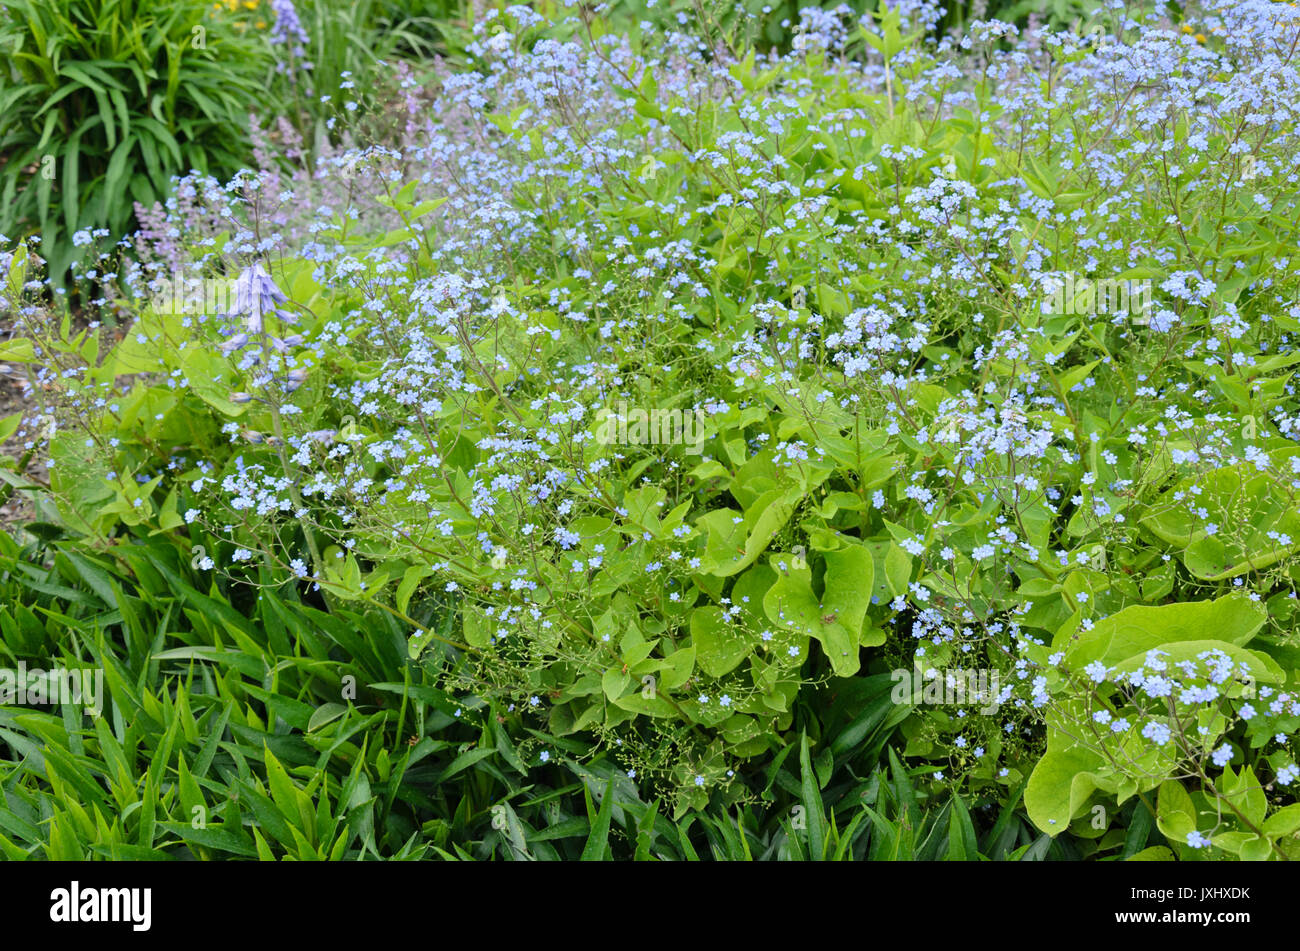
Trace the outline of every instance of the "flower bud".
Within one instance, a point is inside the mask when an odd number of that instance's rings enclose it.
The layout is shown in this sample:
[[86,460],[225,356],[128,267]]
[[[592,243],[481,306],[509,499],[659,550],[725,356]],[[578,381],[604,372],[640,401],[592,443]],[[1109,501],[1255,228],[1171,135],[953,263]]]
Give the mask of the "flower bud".
[[228,356],[234,351],[248,344],[249,338],[246,333],[239,333],[222,343],[220,346],[221,351]]

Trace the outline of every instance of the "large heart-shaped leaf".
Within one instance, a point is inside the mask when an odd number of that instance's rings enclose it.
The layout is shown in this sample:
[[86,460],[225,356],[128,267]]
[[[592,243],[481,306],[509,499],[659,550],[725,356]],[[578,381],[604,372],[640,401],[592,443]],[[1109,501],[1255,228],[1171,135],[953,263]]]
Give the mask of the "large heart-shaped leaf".
[[820,641],[837,676],[850,676],[860,670],[858,647],[884,643],[884,632],[873,628],[863,634],[863,625],[874,580],[873,558],[864,546],[854,543],[843,549],[826,553],[825,591],[820,598],[813,592],[811,570],[807,568],[786,567],[766,595],[763,603],[768,616],[776,624],[800,631]]

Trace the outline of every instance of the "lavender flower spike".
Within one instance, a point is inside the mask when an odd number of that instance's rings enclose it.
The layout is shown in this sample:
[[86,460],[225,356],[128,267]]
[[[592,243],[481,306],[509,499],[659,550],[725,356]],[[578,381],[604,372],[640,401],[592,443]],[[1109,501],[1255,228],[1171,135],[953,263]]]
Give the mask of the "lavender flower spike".
[[309,40],[292,0],[271,0],[271,6],[276,19],[270,35],[270,41],[275,45],[288,44],[293,46],[292,52],[295,57],[305,56],[305,45]]

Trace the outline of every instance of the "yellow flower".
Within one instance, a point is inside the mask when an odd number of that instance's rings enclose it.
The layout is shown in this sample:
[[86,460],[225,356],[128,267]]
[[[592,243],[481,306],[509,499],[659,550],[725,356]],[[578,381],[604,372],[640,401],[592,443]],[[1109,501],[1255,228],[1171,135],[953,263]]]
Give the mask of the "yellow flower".
[[1201,33],[1195,34],[1195,39],[1198,43],[1202,43],[1202,44],[1206,42],[1206,36]]
[[1185,33],[1192,33],[1192,27],[1187,24],[1182,24],[1182,31]]
[[266,22],[262,20],[257,20],[254,26],[258,29],[264,29],[266,26]]
[[244,7],[249,10],[253,10],[257,8],[259,4],[257,0],[244,0]]

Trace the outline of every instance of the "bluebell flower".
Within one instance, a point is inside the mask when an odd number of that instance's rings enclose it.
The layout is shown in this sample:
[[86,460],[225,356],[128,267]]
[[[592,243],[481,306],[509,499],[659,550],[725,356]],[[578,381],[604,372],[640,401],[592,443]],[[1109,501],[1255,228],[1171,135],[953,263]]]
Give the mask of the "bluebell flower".
[[283,321],[293,323],[297,319],[285,311],[278,309],[277,305],[286,302],[287,298],[258,261],[243,271],[236,280],[234,287],[236,300],[233,308],[225,317],[245,317],[245,328],[249,334],[260,334],[264,328],[264,317],[269,314],[277,316]]

